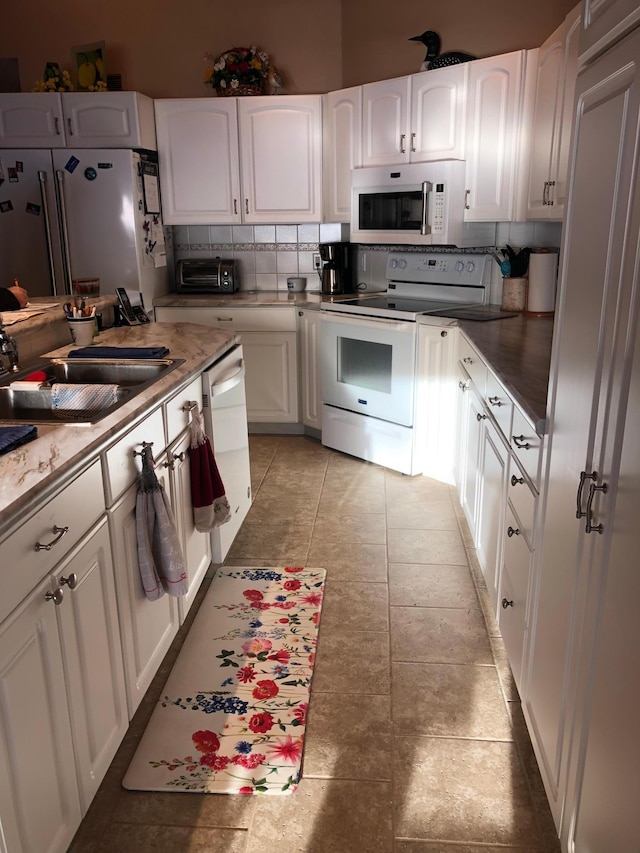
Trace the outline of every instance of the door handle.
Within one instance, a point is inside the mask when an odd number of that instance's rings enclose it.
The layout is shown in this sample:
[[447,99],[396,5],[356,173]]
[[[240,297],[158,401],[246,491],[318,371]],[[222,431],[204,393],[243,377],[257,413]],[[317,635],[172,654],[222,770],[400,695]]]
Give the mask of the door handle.
[[576,498],[577,501],[576,518],[579,519],[585,516],[586,512],[582,511],[582,496],[584,484],[587,479],[595,481],[597,477],[597,473],[594,471],[590,474],[583,470],[580,475]]
[[405,145],[406,135],[407,134],[403,133],[400,136],[400,153],[406,153],[406,147]]
[[585,528],[585,532],[589,534],[593,532],[601,534],[603,533],[603,524],[593,525],[592,522],[592,505],[595,494],[598,491],[606,494],[608,490],[608,484],[604,483],[598,485],[591,483],[587,500],[585,518],[586,516]]
[[416,152],[415,139],[416,141],[416,133],[412,131],[411,136],[411,144],[410,148],[411,152]]

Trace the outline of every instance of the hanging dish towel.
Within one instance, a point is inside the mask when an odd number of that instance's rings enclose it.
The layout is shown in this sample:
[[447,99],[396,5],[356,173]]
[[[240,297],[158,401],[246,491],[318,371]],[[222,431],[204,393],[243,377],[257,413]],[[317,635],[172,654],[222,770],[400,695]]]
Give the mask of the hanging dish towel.
[[59,411],[77,411],[96,412],[115,404],[118,399],[117,395],[119,386],[115,384],[88,384],[54,383],[51,388],[52,409]]
[[136,506],[136,533],[139,569],[146,598],[152,601],[161,598],[165,592],[174,597],[186,594],[188,586],[183,554],[176,529],[174,517],[163,487],[154,471],[154,463],[150,446],[144,446],[142,453],[142,471],[139,476]]
[[190,403],[191,423],[190,422],[191,438],[189,456],[190,460],[191,492],[195,526],[198,531],[205,532],[216,528],[230,520],[231,509],[215,460],[209,439],[204,432],[202,418],[196,403]]

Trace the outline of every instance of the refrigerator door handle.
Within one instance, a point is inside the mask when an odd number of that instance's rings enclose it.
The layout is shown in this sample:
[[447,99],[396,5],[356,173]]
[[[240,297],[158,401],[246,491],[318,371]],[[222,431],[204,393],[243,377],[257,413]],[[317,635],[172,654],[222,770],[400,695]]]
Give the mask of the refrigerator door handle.
[[61,170],[56,170],[57,192],[57,197],[62,247],[63,263],[63,268],[65,276],[64,288],[66,295],[72,292],[71,286],[72,276],[70,261],[70,252],[68,234],[68,229],[64,189],[64,172]]
[[49,213],[47,175],[47,171],[39,170],[38,174],[41,198],[41,203],[47,248],[47,258],[49,267],[53,296],[61,295],[58,292],[58,285],[53,258],[53,247],[51,235],[51,223]]

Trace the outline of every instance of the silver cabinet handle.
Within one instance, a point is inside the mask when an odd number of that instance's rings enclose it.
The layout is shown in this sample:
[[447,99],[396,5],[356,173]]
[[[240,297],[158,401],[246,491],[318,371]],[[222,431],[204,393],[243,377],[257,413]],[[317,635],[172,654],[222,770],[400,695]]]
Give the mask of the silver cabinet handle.
[[465,210],[469,210],[470,208],[469,199],[471,191],[470,189],[466,189],[465,192],[465,202],[464,206]]
[[576,498],[577,503],[576,514],[576,518],[579,519],[585,516],[587,514],[582,509],[582,496],[584,485],[586,480],[590,480],[595,481],[597,477],[597,473],[594,471],[590,474],[583,470],[580,475]]
[[511,485],[515,487],[516,485],[525,483],[524,482],[524,478],[520,477],[519,479],[515,474],[511,476]]
[[416,141],[416,133],[412,131],[411,136],[411,144],[410,148],[411,152],[416,152],[415,139]]
[[512,607],[514,606],[514,602],[513,600],[509,600],[505,597],[506,598],[503,598],[501,603],[503,609],[507,609],[508,607]]
[[463,363],[466,364],[471,364],[473,363],[473,359],[470,357],[464,357],[463,359]]
[[494,397],[490,397],[488,398],[488,402],[493,406],[497,407],[501,407],[503,404],[499,397],[495,396]]
[[62,576],[59,580],[60,585],[66,585],[72,590],[76,588],[78,583],[78,579],[76,573],[72,573],[67,577]]
[[216,321],[219,322],[233,322],[233,317],[216,317]]
[[400,135],[400,153],[406,153],[405,141],[406,139],[406,133],[405,135],[404,133]]
[[234,215],[235,213],[237,216],[238,211],[237,206],[237,200],[235,197],[233,200]]
[[507,535],[510,539],[511,538],[515,535],[520,535],[520,531],[518,528],[514,528],[510,525],[507,530]]
[[466,382],[464,381],[459,381],[459,387],[463,392],[468,390],[468,386]]
[[585,517],[586,515],[585,532],[588,534],[595,532],[601,534],[603,533],[603,524],[593,525],[592,522],[592,504],[596,492],[601,492],[606,495],[608,488],[608,484],[604,483],[597,485],[591,483],[587,500]]
[[53,592],[48,591],[45,595],[45,601],[53,601],[54,605],[58,606],[62,603],[64,596],[64,592],[62,588],[58,588]]
[[[554,206],[555,202],[550,193],[548,191],[547,198],[547,204],[550,206]],[[557,182],[553,181],[549,181],[548,184],[548,188],[554,188]]]
[[42,551],[40,550],[50,551],[52,547],[56,545],[69,530],[69,526],[59,527],[55,524],[52,531],[55,535],[55,537],[49,544],[43,544],[38,541],[35,545],[35,551]]
[[487,418],[487,415],[483,413],[477,413],[476,416],[478,422],[479,422]]
[[55,134],[59,136],[60,136],[60,130],[59,121],[58,117],[54,117],[54,126]]
[[67,120],[67,124],[69,135],[73,136],[75,134],[73,134],[71,118],[68,118]]
[[531,449],[531,445],[526,441],[525,436],[521,434],[520,436],[512,436],[512,440],[517,448],[526,450]]
[[542,202],[543,206],[547,206],[549,204],[548,195],[549,183],[550,182],[546,181],[544,182],[543,195]]
[[248,198],[245,198],[245,211],[248,215],[249,211],[249,203]]

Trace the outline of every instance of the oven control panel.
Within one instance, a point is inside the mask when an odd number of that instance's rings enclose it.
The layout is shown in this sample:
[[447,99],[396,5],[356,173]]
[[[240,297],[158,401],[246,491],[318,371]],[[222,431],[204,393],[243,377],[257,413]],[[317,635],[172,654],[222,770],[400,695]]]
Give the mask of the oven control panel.
[[408,282],[439,284],[457,284],[473,286],[488,286],[490,282],[491,268],[491,255],[484,253],[446,253],[418,252],[414,253],[404,252],[390,252],[387,260],[386,275],[388,281],[398,280]]

